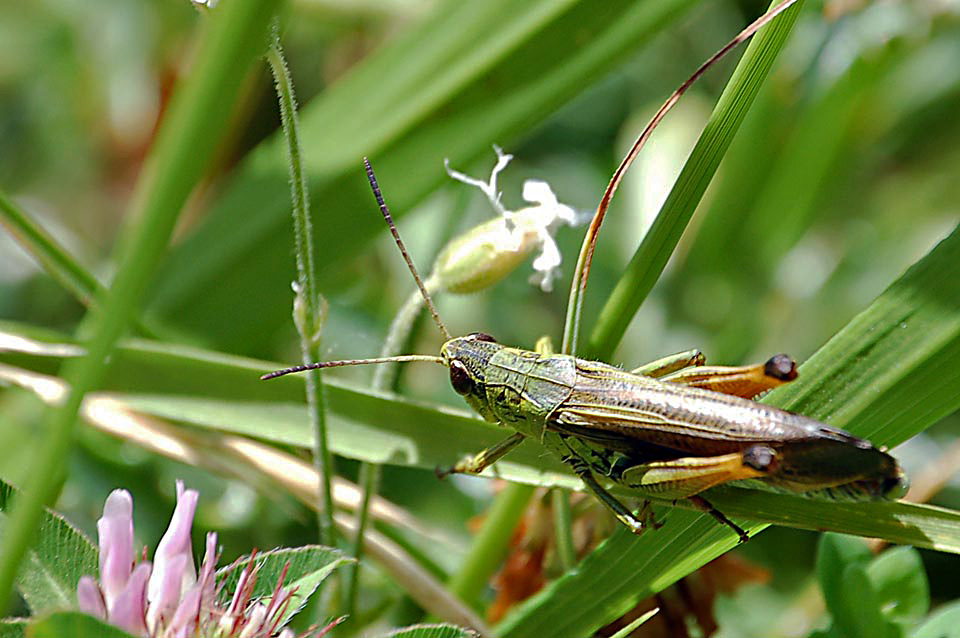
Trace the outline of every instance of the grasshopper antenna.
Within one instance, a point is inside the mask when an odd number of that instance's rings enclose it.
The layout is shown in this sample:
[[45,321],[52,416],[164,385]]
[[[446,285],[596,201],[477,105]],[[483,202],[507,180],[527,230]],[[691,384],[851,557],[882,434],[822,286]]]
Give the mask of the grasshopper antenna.
[[446,340],[451,340],[451,335],[442,321],[422,280],[400,236],[387,206],[384,200],[373,170],[368,158],[364,157],[364,163],[368,179],[382,214],[388,225],[398,247],[416,283],[433,319]]
[[[451,336],[438,314],[430,296],[400,236],[387,206],[384,200],[369,160],[364,156],[364,163],[368,179],[382,214],[385,219],[427,306],[436,324],[446,340],[450,340]],[[267,380],[287,375],[311,370],[335,367],[385,363],[422,361],[436,363],[446,366],[445,360],[441,357],[429,355],[400,355],[398,356],[330,361],[305,364],[274,371],[261,376],[260,380]]]
[[342,360],[311,363],[274,371],[261,376],[260,380],[267,380],[291,374],[310,370],[335,367],[396,362],[405,362],[420,361],[436,363],[446,366],[442,357],[427,355],[400,355],[400,356],[363,359]]

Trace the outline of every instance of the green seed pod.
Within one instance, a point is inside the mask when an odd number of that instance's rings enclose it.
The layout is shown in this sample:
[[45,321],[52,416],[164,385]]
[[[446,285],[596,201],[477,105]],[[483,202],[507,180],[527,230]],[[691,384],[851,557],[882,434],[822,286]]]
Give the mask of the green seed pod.
[[476,292],[495,284],[517,268],[540,243],[540,233],[538,227],[524,220],[522,216],[528,208],[512,217],[513,230],[508,229],[507,219],[499,218],[488,221],[451,240],[440,253],[434,264],[432,276],[436,278],[442,289],[454,293],[467,293]]

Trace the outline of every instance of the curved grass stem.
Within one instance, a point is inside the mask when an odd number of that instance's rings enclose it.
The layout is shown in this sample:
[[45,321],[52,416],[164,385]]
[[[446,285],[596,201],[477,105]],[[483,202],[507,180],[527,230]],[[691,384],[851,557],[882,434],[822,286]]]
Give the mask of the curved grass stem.
[[[266,56],[274,76],[279,102],[283,132],[288,152],[291,183],[292,210],[295,236],[295,251],[298,275],[294,308],[294,319],[300,338],[302,361],[306,364],[320,359],[320,334],[325,316],[325,303],[317,289],[315,273],[308,191],[301,159],[302,154],[296,112],[296,102],[292,83],[276,32]],[[325,408],[320,370],[306,371],[306,391],[314,442],[313,457],[319,478],[318,541],[323,545],[331,546],[335,544],[331,488],[332,458],[328,446]]]

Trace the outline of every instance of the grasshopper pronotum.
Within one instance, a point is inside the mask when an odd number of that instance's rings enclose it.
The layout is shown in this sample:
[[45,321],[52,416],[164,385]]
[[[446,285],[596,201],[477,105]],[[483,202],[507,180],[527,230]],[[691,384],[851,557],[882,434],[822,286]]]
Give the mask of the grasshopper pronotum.
[[[638,533],[645,527],[645,515],[636,516],[603,487],[596,475],[635,491],[640,497],[667,500],[687,499],[747,539],[746,533],[708,503],[700,493],[721,483],[746,482],[758,487],[832,499],[867,500],[897,497],[903,493],[907,482],[895,459],[869,442],[821,422],[749,400],[797,376],[792,359],[781,354],[760,365],[740,367],[707,367],[699,351],[680,353],[630,371],[604,363],[544,351],[531,351],[503,346],[482,332],[453,338],[443,324],[394,225],[368,161],[367,175],[382,213],[433,317],[445,339],[439,356],[417,355],[323,362],[298,366],[263,375],[265,379],[310,369],[403,361],[430,361],[448,367],[452,386],[482,418],[516,430],[510,437],[441,473],[480,473],[527,438],[534,439],[571,466],[587,488],[631,530]],[[712,63],[790,4],[788,0],[752,24],[704,65],[668,99],[619,168],[603,200],[608,201],[622,172],[657,122],[689,85]]]

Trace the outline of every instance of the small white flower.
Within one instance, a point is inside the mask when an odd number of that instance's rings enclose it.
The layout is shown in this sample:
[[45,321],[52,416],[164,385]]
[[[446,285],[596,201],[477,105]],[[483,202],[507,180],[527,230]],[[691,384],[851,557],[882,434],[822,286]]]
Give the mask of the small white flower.
[[[516,261],[538,247],[540,251],[533,263],[534,272],[530,281],[538,285],[546,292],[552,290],[553,280],[558,276],[562,259],[553,235],[562,222],[574,227],[582,221],[573,208],[559,203],[548,183],[538,180],[527,180],[523,186],[523,199],[533,205],[516,211],[506,210],[501,201],[501,194],[497,189],[497,177],[512,159],[512,155],[506,154],[498,147],[494,146],[498,160],[487,183],[454,170],[445,162],[447,172],[452,178],[480,189],[500,216],[499,223],[489,222],[451,242],[450,249],[437,262],[443,262],[437,269],[457,273],[453,284],[446,286],[453,291],[476,289],[475,282],[480,281],[488,285],[511,269]],[[460,284],[457,277],[471,281],[469,286]],[[462,271],[478,270],[465,276]],[[492,276],[485,276],[484,268],[490,272]],[[470,264],[468,269],[460,264]],[[483,258],[477,258],[483,252]]]
[[497,155],[498,159],[497,163],[491,172],[491,175],[488,182],[484,182],[457,171],[450,168],[449,160],[445,159],[444,163],[447,171],[451,178],[476,187],[482,191],[487,197],[494,209],[501,215],[506,217],[507,212],[503,207],[500,201],[500,194],[497,189],[496,182],[499,174],[509,163],[513,159],[513,155],[503,153],[502,149],[498,146],[494,144],[493,148]]

